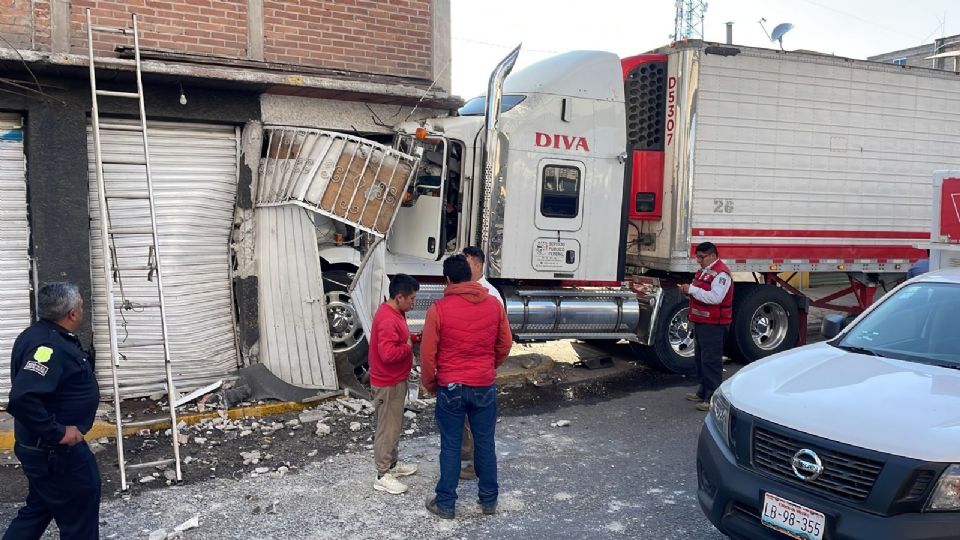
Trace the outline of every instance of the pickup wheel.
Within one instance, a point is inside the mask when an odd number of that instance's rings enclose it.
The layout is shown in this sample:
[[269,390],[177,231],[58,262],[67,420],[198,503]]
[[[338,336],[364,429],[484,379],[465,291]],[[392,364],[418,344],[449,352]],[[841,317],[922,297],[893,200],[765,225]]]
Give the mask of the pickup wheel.
[[778,287],[770,285],[753,285],[753,286],[735,290],[733,318],[728,339],[732,355],[739,360],[747,363],[795,347],[799,336],[799,311],[796,301],[787,293]]
[[369,377],[367,360],[368,342],[356,311],[347,290],[355,274],[344,270],[330,270],[323,272],[323,277],[327,316],[332,347],[337,365],[349,365],[360,382],[366,383]]
[[688,320],[689,307],[687,299],[682,299],[664,311],[658,316],[653,333],[654,339],[653,344],[649,346],[631,344],[631,349],[646,363],[655,369],[680,374],[691,374],[695,372],[695,360],[694,356],[695,348],[693,326]]

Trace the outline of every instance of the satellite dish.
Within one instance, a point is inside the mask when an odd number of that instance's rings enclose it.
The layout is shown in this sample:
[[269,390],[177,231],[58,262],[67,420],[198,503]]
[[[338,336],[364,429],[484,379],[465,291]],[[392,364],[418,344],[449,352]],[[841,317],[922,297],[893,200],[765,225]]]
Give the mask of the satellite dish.
[[794,28],[794,25],[791,23],[781,23],[774,28],[770,36],[771,42],[775,41],[779,42],[781,50],[783,50],[782,39],[785,34]]

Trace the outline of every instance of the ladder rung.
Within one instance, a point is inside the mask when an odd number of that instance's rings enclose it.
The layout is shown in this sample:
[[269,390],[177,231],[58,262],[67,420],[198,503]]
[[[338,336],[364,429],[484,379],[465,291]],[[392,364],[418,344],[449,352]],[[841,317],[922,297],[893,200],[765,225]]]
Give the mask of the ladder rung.
[[109,130],[139,132],[142,130],[142,126],[138,125],[105,123],[99,123],[99,128],[102,130],[108,129]]
[[126,35],[128,34],[132,34],[132,29],[128,28],[120,28],[100,26],[96,25],[91,25],[91,30],[96,32],[113,33]]
[[127,192],[127,193],[108,194],[106,197],[108,199],[117,199],[140,200],[145,200],[149,199],[149,195],[138,193]]
[[152,235],[154,231],[150,228],[109,228],[109,234],[116,235]]
[[144,340],[142,341],[130,341],[120,342],[117,344],[118,348],[135,348],[139,347],[160,346],[164,345],[164,340]]
[[173,464],[176,460],[171,458],[171,459],[156,460],[156,461],[133,464],[127,464],[126,467],[128,469],[138,469],[159,467],[164,465]]
[[122,422],[122,427],[139,427],[151,425],[160,424],[164,422],[169,422],[170,418],[168,415],[164,417],[147,419],[127,422]]
[[106,90],[97,90],[95,94],[108,97],[117,97],[135,99],[140,99],[140,94],[136,92],[110,91]]

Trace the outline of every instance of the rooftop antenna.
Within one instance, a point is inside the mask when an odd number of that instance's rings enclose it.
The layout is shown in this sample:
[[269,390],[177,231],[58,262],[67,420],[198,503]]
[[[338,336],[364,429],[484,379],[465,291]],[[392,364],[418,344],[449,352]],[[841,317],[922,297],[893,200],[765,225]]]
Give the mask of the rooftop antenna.
[[764,25],[766,18],[761,18],[759,23],[770,41],[773,42],[775,41],[779,43],[780,49],[783,50],[782,37],[795,27],[792,23],[783,23],[779,24],[773,29],[772,33],[768,32],[767,31]]
[[707,8],[707,4],[706,0],[676,0],[675,5],[676,9],[674,34],[671,36],[674,41],[679,41],[689,39],[703,39],[703,33],[704,15]]

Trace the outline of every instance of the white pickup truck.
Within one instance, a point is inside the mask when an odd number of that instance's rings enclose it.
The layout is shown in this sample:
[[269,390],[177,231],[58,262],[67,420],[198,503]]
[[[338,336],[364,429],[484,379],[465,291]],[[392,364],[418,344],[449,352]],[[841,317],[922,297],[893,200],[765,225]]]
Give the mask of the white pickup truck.
[[955,539],[960,537],[960,321],[960,268],[930,272],[901,284],[844,329],[842,316],[829,316],[824,322],[824,342],[802,347],[754,362],[726,381],[715,395],[699,441],[697,457],[699,504],[706,515],[720,531],[735,538],[830,540],[874,539]]

